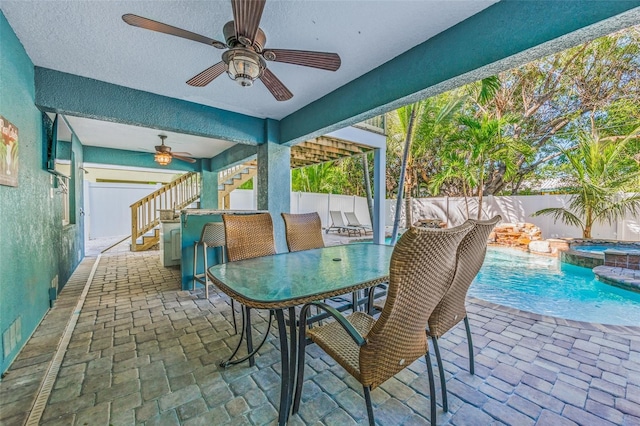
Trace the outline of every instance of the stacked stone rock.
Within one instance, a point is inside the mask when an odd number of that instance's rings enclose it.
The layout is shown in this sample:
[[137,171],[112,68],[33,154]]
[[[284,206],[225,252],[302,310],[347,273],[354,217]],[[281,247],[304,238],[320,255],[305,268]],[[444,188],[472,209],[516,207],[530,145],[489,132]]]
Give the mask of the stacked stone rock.
[[498,245],[527,249],[531,241],[538,241],[542,239],[542,234],[540,228],[530,223],[503,223],[496,226],[493,232],[488,239]]

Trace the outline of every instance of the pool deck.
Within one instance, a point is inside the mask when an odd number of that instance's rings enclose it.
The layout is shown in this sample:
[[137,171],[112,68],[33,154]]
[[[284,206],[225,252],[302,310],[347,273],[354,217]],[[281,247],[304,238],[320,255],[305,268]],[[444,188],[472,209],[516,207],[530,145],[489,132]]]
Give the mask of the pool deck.
[[[244,364],[221,370],[216,363],[230,354],[238,336],[232,336],[230,300],[214,291],[208,301],[201,292],[180,291],[180,270],[160,267],[159,251],[132,253],[123,243],[98,257],[99,250],[87,251],[92,257],[85,258],[0,384],[0,424],[17,425],[25,424],[65,328],[86,288],[87,292],[58,372],[52,375],[50,398],[42,398],[40,425],[125,425],[276,424],[280,367],[277,336],[274,330],[257,357],[255,368]],[[640,425],[640,327],[607,326],[546,317],[471,299],[468,308],[475,349],[476,375],[469,375],[465,330],[459,325],[440,340],[449,394],[449,413],[443,413],[437,378],[438,424],[463,425]],[[353,425],[366,423],[366,412],[360,385],[316,346],[307,347],[307,374],[300,413],[291,418],[290,425]],[[426,365],[422,358],[372,392],[377,422],[382,425],[428,425],[429,411]],[[266,321],[264,314],[255,316],[256,333],[263,333]],[[38,406],[31,420],[37,420]]]

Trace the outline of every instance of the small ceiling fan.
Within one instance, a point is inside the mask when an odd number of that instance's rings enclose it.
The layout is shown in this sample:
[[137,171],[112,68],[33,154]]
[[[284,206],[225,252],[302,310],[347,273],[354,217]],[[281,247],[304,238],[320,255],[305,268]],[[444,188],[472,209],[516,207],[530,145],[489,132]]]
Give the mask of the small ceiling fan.
[[184,38],[203,43],[219,49],[228,49],[222,55],[222,60],[188,80],[187,84],[198,87],[204,87],[226,71],[231,78],[243,86],[251,86],[256,79],[260,79],[278,102],[290,99],[294,96],[284,85],[267,67],[265,60],[335,71],[341,66],[341,60],[338,54],[334,53],[284,49],[265,49],[266,35],[259,26],[266,0],[231,0],[234,20],[226,23],[222,29],[227,44],[180,28],[132,14],[126,14],[121,17],[129,25]]
[[158,135],[161,140],[161,145],[155,147],[155,151],[154,160],[159,164],[163,166],[167,165],[171,162],[173,158],[187,162],[191,163],[195,163],[197,161],[195,159],[188,157],[192,154],[184,152],[171,152],[171,147],[165,145],[165,139],[168,137],[165,135]]

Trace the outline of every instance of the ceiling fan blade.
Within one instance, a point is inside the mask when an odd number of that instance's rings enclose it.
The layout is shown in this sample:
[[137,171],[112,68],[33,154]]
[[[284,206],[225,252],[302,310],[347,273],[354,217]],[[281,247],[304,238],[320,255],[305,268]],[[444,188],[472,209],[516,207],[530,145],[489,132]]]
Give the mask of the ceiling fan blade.
[[338,54],[332,53],[299,50],[279,49],[268,49],[263,52],[263,56],[267,60],[317,68],[332,71],[338,70],[341,65],[341,60]]
[[276,100],[281,101],[285,101],[290,99],[294,96],[273,73],[269,69],[265,69],[260,79],[275,98]]
[[187,152],[172,152],[173,155],[183,156],[190,157],[192,156],[192,154]]
[[203,87],[207,85],[216,78],[225,72],[226,68],[225,63],[222,61],[206,69],[200,73],[188,80],[186,83],[192,86],[199,87]]
[[126,14],[121,17],[127,24],[145,29],[180,37],[199,42],[215,47],[219,49],[223,49],[227,47],[225,43],[176,27],[153,20],[132,14]]
[[232,7],[235,25],[236,39],[244,45],[251,46],[255,40],[265,4],[265,0],[232,0]]
[[191,163],[195,163],[196,161],[195,159],[187,157],[182,157],[184,156],[176,155],[174,152],[172,155],[173,158],[183,161]]

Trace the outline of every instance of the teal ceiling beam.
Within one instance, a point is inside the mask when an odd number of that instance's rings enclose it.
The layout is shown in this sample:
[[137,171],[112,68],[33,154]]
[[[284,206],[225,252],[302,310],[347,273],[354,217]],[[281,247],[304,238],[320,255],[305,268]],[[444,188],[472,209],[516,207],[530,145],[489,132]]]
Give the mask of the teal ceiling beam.
[[640,22],[640,0],[502,0],[468,19],[441,33],[282,119],[280,123],[280,142],[289,145],[348,126],[407,104],[460,86],[517,66]]
[[257,156],[257,146],[253,145],[240,145],[240,144],[226,150],[210,159],[208,171],[221,171],[229,168],[233,166],[247,161]]
[[36,104],[41,110],[69,115],[163,130],[225,140],[243,144],[256,145],[264,142],[264,129],[265,123],[263,119],[163,96],[40,67],[35,67]]
[[264,141],[272,143],[280,143],[280,122],[276,120],[268,118],[264,120]]
[[195,164],[173,159],[168,166],[161,166],[154,161],[154,153],[149,153],[132,151],[90,146],[83,146],[83,161],[86,163],[92,163],[110,165],[145,168],[163,170],[196,171],[200,173],[203,161],[209,161],[198,159]]
[[[238,164],[243,163],[257,156],[257,146],[237,145],[224,151],[211,159],[208,171],[221,171]],[[264,119],[264,141],[275,143],[279,143],[280,130],[279,125],[279,121],[271,119]]]

